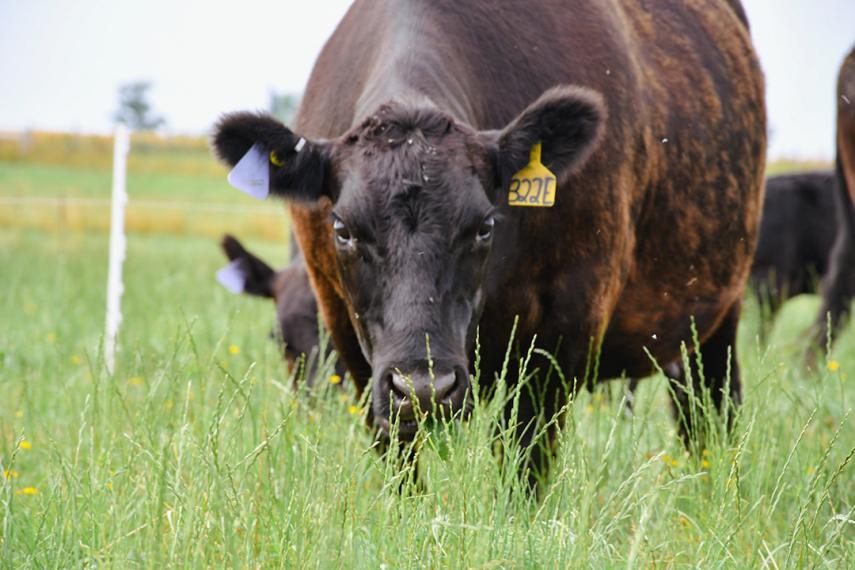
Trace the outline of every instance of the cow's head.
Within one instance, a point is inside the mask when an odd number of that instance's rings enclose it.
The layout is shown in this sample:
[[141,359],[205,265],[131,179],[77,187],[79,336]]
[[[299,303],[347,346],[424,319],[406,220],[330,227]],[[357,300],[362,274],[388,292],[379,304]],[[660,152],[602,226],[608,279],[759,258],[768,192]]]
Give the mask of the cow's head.
[[244,113],[226,115],[219,124],[212,142],[221,160],[233,166],[255,145],[271,155],[270,193],[296,201],[313,202],[327,196],[334,204],[328,234],[337,254],[338,267],[352,323],[373,373],[373,413],[380,428],[388,432],[390,419],[398,418],[402,437],[415,432],[417,411],[449,414],[460,411],[469,388],[468,357],[485,299],[485,270],[493,242],[502,230],[503,221],[497,212],[506,202],[508,180],[528,163],[532,146],[541,141],[543,163],[559,177],[581,167],[594,148],[603,129],[605,111],[600,95],[579,87],[558,87],[547,92],[502,130],[478,132],[431,107],[396,103],[381,106],[371,117],[335,141],[307,141],[267,115]]

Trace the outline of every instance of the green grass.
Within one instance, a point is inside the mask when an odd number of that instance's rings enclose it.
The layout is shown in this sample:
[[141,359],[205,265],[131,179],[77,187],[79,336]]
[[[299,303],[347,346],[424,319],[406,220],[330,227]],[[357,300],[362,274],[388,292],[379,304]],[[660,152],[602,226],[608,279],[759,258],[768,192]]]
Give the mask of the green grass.
[[[273,316],[271,304],[225,293],[212,278],[223,262],[212,239],[131,235],[126,266],[125,312],[116,374],[105,373],[98,347],[102,335],[107,243],[103,234],[57,234],[0,229],[0,396],[0,463],[12,472],[0,485],[0,557],[5,568],[134,567],[500,568],[639,567],[855,567],[855,475],[851,453],[855,443],[852,412],[855,384],[855,331],[849,327],[831,357],[840,369],[809,373],[801,366],[804,332],[817,308],[817,298],[799,297],[785,306],[765,347],[757,342],[757,310],[749,306],[739,336],[745,400],[733,440],[716,442],[703,457],[687,457],[676,440],[662,378],[642,382],[635,418],[623,417],[617,384],[593,394],[582,393],[570,409],[557,460],[541,501],[531,500],[491,449],[510,444],[497,430],[498,405],[482,403],[466,426],[429,438],[422,450],[421,488],[398,494],[403,475],[374,452],[350,390],[340,391],[325,382],[312,395],[295,392],[274,344],[266,338]],[[247,244],[277,265],[285,261],[285,246],[251,239]]]

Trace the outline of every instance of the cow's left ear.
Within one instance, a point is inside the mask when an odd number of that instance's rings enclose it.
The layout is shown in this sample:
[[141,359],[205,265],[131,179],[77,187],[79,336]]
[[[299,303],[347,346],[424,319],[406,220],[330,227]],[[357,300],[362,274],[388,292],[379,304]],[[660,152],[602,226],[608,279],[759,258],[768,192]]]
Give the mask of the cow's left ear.
[[286,126],[268,114],[262,113],[240,112],[224,115],[216,125],[212,139],[212,146],[218,158],[232,168],[255,146],[263,157],[263,167],[269,168],[269,192],[274,195],[305,202],[313,202],[329,194],[328,179],[330,143],[310,141],[294,133]]
[[603,134],[607,113],[602,96],[597,92],[579,86],[558,86],[547,91],[505,128],[497,133],[493,133],[496,164],[501,185],[506,185],[512,176],[529,163],[532,148],[538,141],[542,143],[542,163],[560,178],[564,174],[572,173],[579,170],[597,146]]

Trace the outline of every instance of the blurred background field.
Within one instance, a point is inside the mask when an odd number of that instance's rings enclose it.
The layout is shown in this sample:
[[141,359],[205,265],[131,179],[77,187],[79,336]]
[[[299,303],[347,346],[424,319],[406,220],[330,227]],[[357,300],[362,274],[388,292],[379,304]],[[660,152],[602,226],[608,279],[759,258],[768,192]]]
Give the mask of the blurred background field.
[[[288,240],[287,219],[282,204],[277,202],[259,202],[231,188],[226,181],[227,170],[213,159],[204,137],[167,137],[152,133],[134,133],[128,163],[128,187],[129,200],[126,225],[129,232],[217,237],[226,229],[238,235],[275,240]],[[106,232],[109,228],[112,157],[112,137],[106,136],[34,132],[0,134],[0,226],[36,228],[48,231],[76,230]]]

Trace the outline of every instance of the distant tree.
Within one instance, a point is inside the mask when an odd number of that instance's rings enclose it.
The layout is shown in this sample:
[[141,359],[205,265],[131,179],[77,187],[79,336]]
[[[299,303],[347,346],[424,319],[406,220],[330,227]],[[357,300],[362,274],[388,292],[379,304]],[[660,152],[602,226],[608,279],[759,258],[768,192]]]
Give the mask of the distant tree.
[[300,99],[299,95],[291,93],[278,93],[275,91],[270,91],[269,108],[269,112],[275,117],[287,125],[290,125],[294,118]]
[[119,90],[119,108],[114,115],[114,120],[124,123],[129,127],[135,130],[154,130],[166,124],[164,118],[154,114],[152,107],[148,99],[152,84],[148,81],[138,81],[120,85]]

